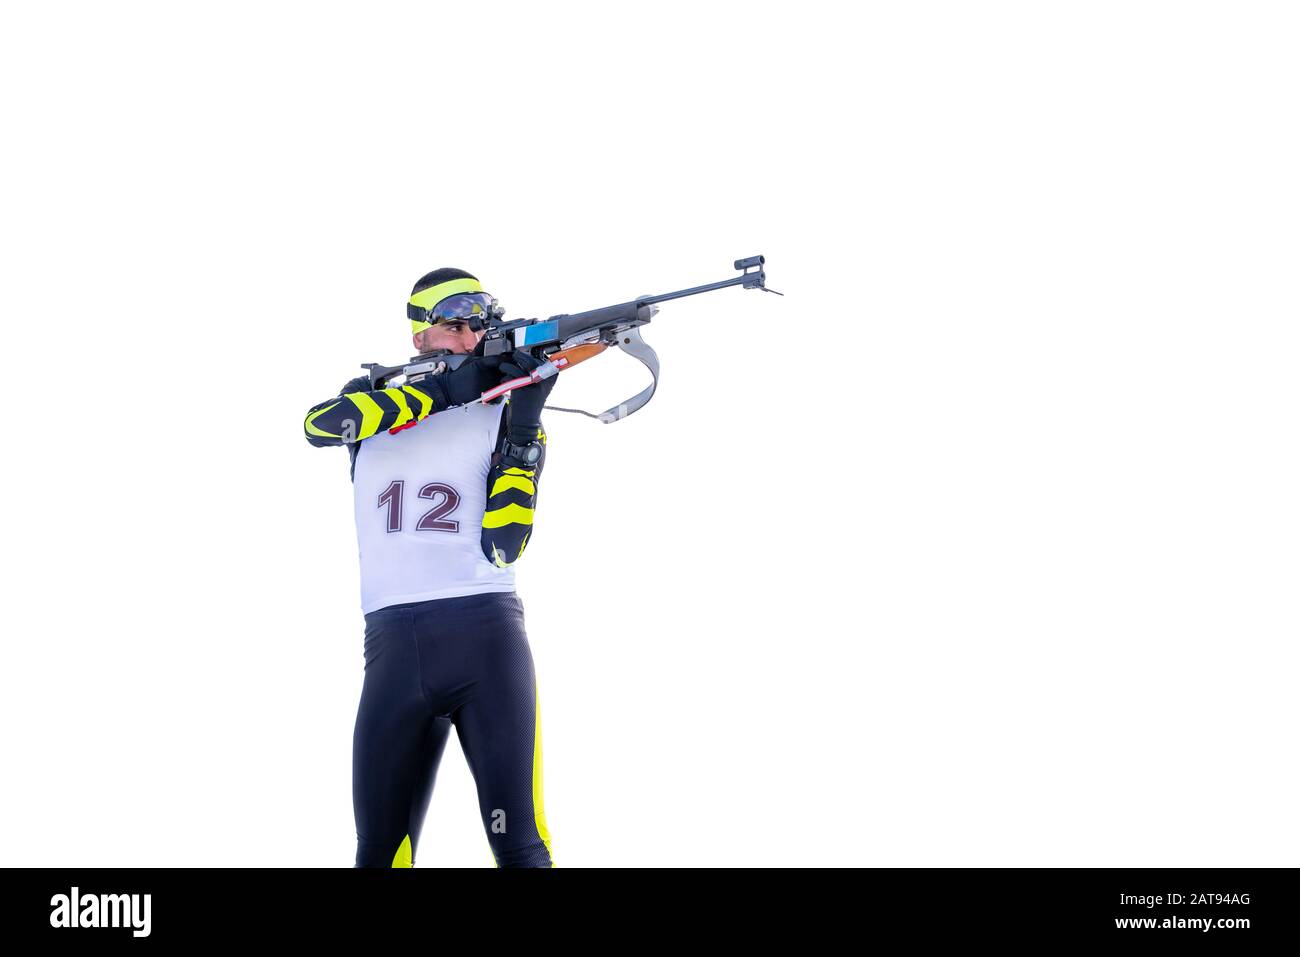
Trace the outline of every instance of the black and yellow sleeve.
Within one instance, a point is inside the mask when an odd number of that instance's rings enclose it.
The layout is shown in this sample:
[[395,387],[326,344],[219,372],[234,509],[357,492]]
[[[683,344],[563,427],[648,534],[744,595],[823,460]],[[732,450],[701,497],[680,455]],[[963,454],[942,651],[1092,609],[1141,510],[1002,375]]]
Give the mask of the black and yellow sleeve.
[[422,384],[371,390],[369,379],[363,376],[350,381],[337,397],[317,404],[308,411],[304,423],[304,431],[308,442],[314,446],[334,446],[358,442],[387,430],[410,425],[445,408],[446,402],[439,388]]
[[515,563],[522,555],[532,533],[538,485],[546,454],[546,434],[540,426],[536,437],[542,444],[542,455],[533,467],[522,467],[497,453],[488,474],[487,497],[482,529],[481,544],[484,555],[498,567],[506,567]]

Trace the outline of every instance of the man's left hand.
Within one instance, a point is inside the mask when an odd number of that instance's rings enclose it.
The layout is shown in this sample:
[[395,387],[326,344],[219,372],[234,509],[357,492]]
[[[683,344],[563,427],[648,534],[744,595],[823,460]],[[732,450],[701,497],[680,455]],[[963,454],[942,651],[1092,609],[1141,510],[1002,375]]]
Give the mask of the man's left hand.
[[[559,374],[542,379],[528,386],[512,391],[510,401],[511,412],[509,438],[512,443],[523,445],[535,438],[540,425],[541,412]],[[545,362],[522,350],[516,350],[502,357],[499,367],[503,380],[528,376]]]

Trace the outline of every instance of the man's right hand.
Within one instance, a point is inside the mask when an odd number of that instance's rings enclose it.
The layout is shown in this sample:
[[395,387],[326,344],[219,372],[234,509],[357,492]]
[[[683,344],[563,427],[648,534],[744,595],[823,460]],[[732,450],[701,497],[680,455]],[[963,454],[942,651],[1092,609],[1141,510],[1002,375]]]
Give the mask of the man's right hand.
[[501,356],[478,356],[470,355],[458,367],[413,384],[418,388],[426,384],[440,392],[446,407],[463,405],[476,400],[485,392],[502,382],[502,375],[500,370]]

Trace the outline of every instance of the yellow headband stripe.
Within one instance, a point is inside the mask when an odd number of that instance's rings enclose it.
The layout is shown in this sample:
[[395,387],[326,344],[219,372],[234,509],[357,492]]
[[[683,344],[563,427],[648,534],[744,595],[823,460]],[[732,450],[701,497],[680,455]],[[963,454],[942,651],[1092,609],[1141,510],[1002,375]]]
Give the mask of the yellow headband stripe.
[[443,299],[453,295],[464,293],[480,293],[484,291],[480,283],[474,279],[456,279],[430,287],[412,295],[409,300],[410,304],[426,310],[431,308]]

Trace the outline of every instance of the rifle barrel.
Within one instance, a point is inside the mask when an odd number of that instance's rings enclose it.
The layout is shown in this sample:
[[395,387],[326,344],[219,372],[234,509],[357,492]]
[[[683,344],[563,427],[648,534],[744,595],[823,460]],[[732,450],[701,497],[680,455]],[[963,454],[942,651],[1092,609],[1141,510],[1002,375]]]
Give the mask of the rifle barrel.
[[636,304],[644,305],[657,303],[685,297],[744,283],[751,280],[754,274],[736,276],[730,279],[677,291],[655,296],[646,297],[636,300]]

